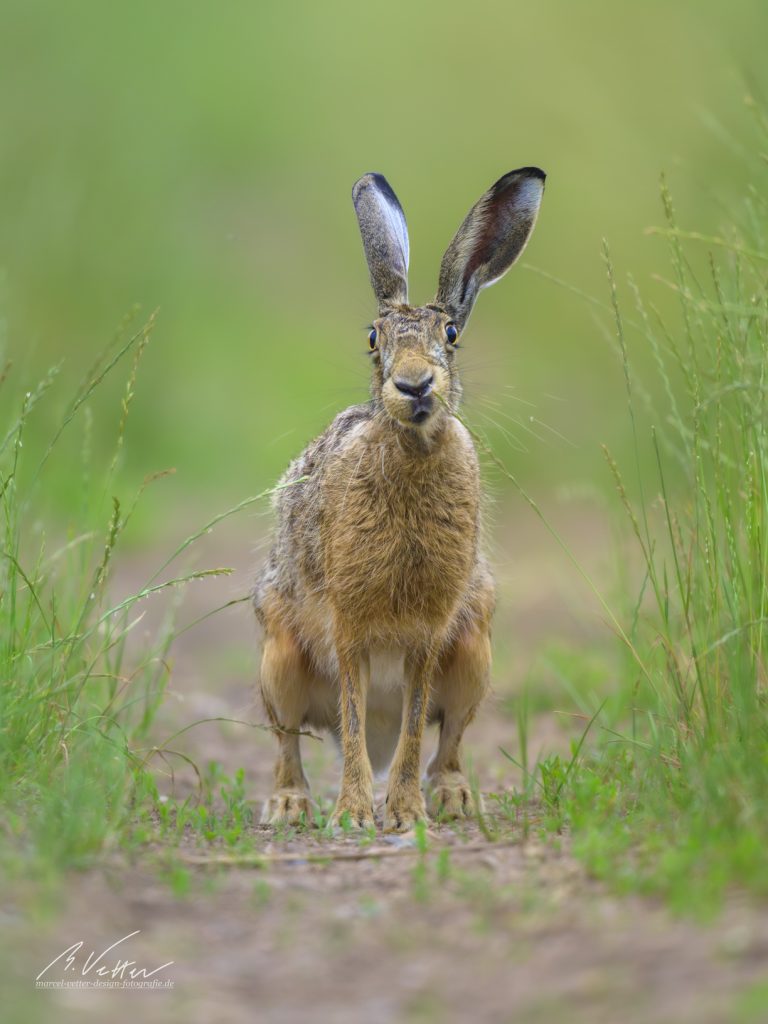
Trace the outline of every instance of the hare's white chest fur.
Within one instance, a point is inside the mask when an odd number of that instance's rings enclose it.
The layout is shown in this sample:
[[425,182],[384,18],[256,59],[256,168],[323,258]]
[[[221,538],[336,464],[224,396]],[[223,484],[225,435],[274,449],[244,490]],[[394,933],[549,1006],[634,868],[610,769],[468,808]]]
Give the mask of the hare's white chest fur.
[[375,773],[383,772],[389,765],[397,740],[402,719],[403,691],[405,680],[405,650],[397,648],[373,648],[369,656],[369,677],[367,693],[366,739],[369,756]]

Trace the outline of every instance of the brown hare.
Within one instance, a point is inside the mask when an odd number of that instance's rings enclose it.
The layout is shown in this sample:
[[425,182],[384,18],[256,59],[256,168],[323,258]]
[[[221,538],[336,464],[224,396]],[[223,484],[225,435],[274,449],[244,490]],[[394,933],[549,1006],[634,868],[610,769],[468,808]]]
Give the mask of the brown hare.
[[276,497],[277,535],[254,592],[255,609],[264,631],[260,692],[279,743],[274,792],[265,804],[262,821],[275,825],[311,821],[309,787],[300,761],[300,729],[330,730],[340,743],[344,770],[332,823],[367,828],[374,826],[373,772],[390,768],[382,825],[389,830],[407,830],[427,815],[419,777],[424,724],[439,723],[439,745],[426,770],[431,812],[456,818],[474,813],[472,793],[461,769],[460,748],[463,734],[489,687],[490,625],[495,599],[493,578],[479,546],[481,490],[477,455],[470,435],[455,416],[461,395],[457,364],[457,347],[479,290],[500,278],[520,255],[534,227],[546,175],[534,166],[504,174],[472,207],[442,259],[436,298],[425,306],[409,306],[407,287],[409,247],[405,216],[385,177],[368,173],[355,183],[352,194],[379,313],[369,333],[372,378],[370,402],[347,409],[288,468]]

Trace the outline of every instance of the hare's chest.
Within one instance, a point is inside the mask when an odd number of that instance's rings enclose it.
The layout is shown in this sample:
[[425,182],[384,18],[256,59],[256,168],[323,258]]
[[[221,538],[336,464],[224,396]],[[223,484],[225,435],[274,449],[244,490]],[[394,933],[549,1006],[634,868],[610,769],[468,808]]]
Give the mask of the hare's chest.
[[453,481],[438,478],[424,481],[404,489],[387,489],[375,498],[381,543],[374,544],[383,571],[389,570],[397,575],[411,576],[418,583],[432,582],[435,587],[440,587],[440,581],[451,575],[454,566],[460,570],[473,559],[479,510],[476,491],[460,477]]
[[448,617],[465,591],[476,559],[479,522],[479,484],[476,465],[461,450],[417,468],[388,465],[382,458],[360,463],[329,510],[328,577],[337,603],[356,616],[378,623],[399,623],[411,619],[436,624]]

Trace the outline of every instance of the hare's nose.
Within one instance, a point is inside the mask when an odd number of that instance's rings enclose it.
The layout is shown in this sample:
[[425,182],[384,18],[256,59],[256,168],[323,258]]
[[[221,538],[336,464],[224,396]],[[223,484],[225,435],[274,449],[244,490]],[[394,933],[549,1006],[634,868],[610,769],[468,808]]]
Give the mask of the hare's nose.
[[422,377],[420,381],[416,382],[402,378],[394,378],[393,382],[398,391],[410,397],[418,399],[423,398],[428,395],[434,382],[434,374],[428,373],[426,376]]

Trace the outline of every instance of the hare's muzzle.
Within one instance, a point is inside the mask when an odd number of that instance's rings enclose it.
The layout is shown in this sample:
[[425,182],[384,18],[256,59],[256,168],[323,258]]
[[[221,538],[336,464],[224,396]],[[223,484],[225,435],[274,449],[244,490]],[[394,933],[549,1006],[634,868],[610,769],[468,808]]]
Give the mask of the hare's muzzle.
[[434,401],[432,393],[434,382],[434,372],[426,371],[416,379],[400,375],[393,377],[393,383],[398,392],[410,402],[410,420],[417,424],[424,422],[432,412]]

